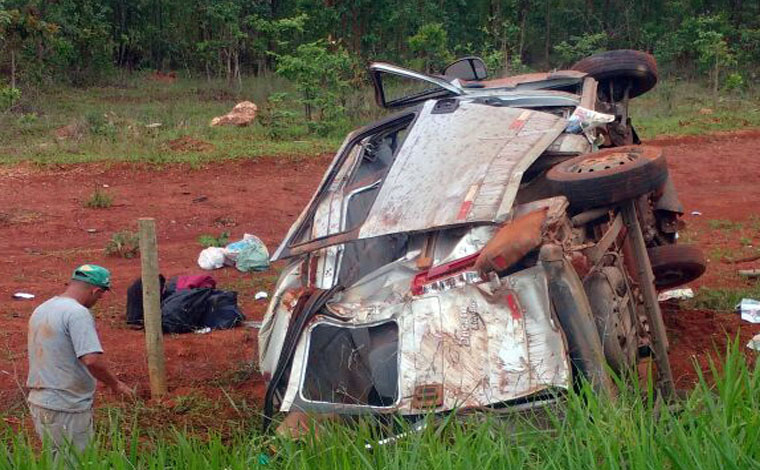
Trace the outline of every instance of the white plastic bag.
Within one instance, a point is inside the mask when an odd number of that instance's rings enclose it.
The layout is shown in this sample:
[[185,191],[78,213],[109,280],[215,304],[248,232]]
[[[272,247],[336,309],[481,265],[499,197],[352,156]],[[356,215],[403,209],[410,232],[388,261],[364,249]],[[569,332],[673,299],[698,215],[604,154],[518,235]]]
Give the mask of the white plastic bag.
[[574,111],[568,120],[568,123],[566,127],[566,132],[576,134],[582,133],[611,122],[615,121],[615,116],[608,114],[598,112],[578,106]]
[[224,266],[226,250],[224,248],[214,247],[210,247],[201,251],[198,258],[198,265],[205,270],[212,270],[220,268]]

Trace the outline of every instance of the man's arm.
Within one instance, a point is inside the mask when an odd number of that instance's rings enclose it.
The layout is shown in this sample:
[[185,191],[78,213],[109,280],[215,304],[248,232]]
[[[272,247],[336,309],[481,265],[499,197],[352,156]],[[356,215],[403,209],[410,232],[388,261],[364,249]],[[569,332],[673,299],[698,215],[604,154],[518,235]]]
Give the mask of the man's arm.
[[79,359],[87,368],[94,377],[105,384],[115,392],[123,395],[134,396],[134,391],[122,382],[111,373],[101,353],[92,353],[81,356]]

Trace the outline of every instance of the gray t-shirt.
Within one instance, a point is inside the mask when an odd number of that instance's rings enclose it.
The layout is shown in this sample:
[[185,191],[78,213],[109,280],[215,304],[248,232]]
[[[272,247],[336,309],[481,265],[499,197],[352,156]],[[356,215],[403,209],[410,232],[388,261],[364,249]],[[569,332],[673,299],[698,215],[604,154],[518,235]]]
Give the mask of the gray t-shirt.
[[30,389],[28,400],[32,404],[48,409],[60,411],[85,411],[92,407],[96,381],[84,364],[77,359],[86,354],[103,352],[95,327],[94,320],[88,309],[73,299],[65,297],[53,297],[36,308],[29,320],[28,341],[29,372],[27,385]]

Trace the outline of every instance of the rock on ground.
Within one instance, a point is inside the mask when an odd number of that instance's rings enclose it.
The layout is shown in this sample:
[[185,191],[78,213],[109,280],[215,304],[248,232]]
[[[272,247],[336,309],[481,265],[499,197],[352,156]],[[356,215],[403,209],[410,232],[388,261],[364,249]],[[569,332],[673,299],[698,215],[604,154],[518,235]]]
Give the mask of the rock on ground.
[[213,118],[210,124],[212,126],[230,125],[241,126],[239,127],[246,126],[255,119],[257,112],[257,105],[249,101],[244,101],[239,103],[227,114]]

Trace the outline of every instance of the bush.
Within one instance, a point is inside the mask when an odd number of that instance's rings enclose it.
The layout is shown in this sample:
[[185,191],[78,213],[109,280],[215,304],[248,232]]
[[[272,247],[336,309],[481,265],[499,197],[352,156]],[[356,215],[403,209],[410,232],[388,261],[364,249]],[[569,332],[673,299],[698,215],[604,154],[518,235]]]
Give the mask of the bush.
[[427,73],[434,73],[439,71],[454,59],[448,48],[448,33],[442,24],[438,23],[429,23],[421,26],[415,35],[408,39],[408,43],[411,50],[421,61],[421,68]]
[[569,66],[578,61],[593,54],[604,51],[607,47],[609,39],[606,32],[592,34],[587,34],[580,36],[570,36],[570,42],[564,41],[554,46],[554,50],[559,56],[562,63]]
[[225,246],[229,243],[229,239],[230,233],[226,231],[221,233],[218,237],[208,234],[203,234],[198,237],[198,241],[202,247],[206,248],[211,247],[221,247]]
[[105,249],[105,254],[108,256],[114,256],[129,259],[137,257],[139,254],[139,237],[137,233],[127,230],[123,230],[113,234],[111,238],[107,243]]
[[112,139],[116,137],[116,127],[112,119],[108,115],[97,112],[88,112],[85,116],[87,127],[91,135],[106,137]]
[[111,195],[106,192],[101,190],[100,188],[96,188],[94,192],[90,195],[89,199],[85,203],[85,207],[90,208],[108,208],[112,205],[113,199]]
[[278,55],[277,74],[294,82],[301,95],[306,119],[310,130],[320,135],[324,135],[342,126],[345,120],[345,101],[356,79],[354,71],[355,59],[342,46],[333,46],[324,41],[316,42],[299,45],[294,54]]
[[745,82],[744,81],[743,76],[739,73],[729,73],[724,80],[724,88],[728,91],[734,91],[743,88]]
[[16,102],[20,99],[21,95],[21,91],[17,88],[12,87],[0,86],[0,111],[7,111],[11,109]]
[[287,103],[288,93],[272,93],[268,98],[261,110],[259,121],[265,128],[269,137],[274,140],[284,140],[289,138],[296,137],[297,131],[295,130],[296,124],[296,113],[288,108]]

